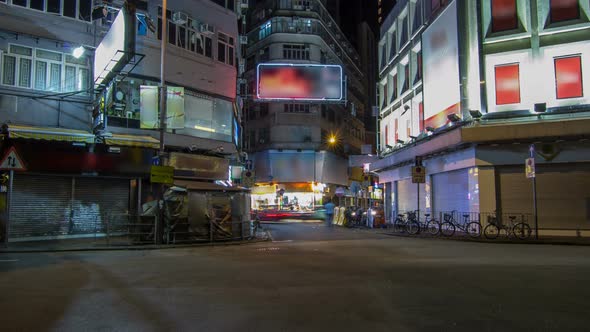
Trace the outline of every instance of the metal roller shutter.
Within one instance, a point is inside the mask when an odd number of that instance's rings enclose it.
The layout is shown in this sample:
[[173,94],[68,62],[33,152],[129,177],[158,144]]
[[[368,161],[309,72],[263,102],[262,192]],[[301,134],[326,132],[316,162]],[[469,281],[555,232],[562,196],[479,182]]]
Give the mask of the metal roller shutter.
[[97,232],[105,232],[106,223],[106,218],[111,218],[111,220],[123,220],[122,215],[128,213],[130,184],[129,180],[121,179],[95,178],[75,178],[74,197],[72,213],[73,234],[89,234]]
[[[538,164],[536,169],[537,179],[537,199],[539,228],[565,229],[588,228],[590,220],[590,167],[584,164],[552,165]],[[501,209],[504,214],[533,214],[532,181],[526,178],[523,165],[514,167],[500,167],[497,174],[500,178]],[[532,225],[533,221],[528,221]]]
[[9,237],[13,238],[55,236],[68,234],[71,228],[70,222],[71,206],[71,178],[65,177],[50,177],[46,176],[17,174],[14,179],[10,221]]
[[438,218],[440,212],[449,212],[455,210],[460,213],[473,212],[470,210],[469,187],[469,180],[468,169],[464,169],[454,171],[436,174],[432,176],[432,183],[433,201],[434,215]]
[[[413,211],[417,209],[417,185],[413,183],[411,179],[406,179],[397,181],[398,212],[399,213],[404,213],[409,211]],[[423,197],[423,191],[421,195]],[[423,189],[423,186],[420,187]]]

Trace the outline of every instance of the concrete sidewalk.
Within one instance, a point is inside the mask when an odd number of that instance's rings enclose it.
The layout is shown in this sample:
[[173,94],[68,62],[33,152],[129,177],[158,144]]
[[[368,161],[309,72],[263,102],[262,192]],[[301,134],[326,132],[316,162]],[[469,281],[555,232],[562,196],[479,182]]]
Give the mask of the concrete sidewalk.
[[7,247],[0,247],[0,254],[5,253],[22,253],[45,252],[89,251],[105,251],[128,250],[148,250],[211,246],[222,246],[239,245],[255,243],[267,241],[269,239],[257,239],[245,240],[208,242],[208,241],[171,244],[125,244],[112,239],[109,245],[104,238],[97,240],[93,238],[86,239],[76,239],[54,240],[27,242],[10,242]]
[[417,235],[410,235],[406,233],[398,233],[385,229],[380,229],[379,233],[384,235],[398,237],[418,238],[438,240],[487,243],[510,244],[533,244],[556,245],[567,245],[590,246],[590,238],[586,237],[544,236],[542,236],[537,240],[533,238],[524,240],[522,240],[515,238],[499,237],[496,239],[487,239],[482,236],[474,238],[464,234],[457,235],[457,234],[449,237],[441,236],[443,235],[434,236],[427,234],[421,233]]

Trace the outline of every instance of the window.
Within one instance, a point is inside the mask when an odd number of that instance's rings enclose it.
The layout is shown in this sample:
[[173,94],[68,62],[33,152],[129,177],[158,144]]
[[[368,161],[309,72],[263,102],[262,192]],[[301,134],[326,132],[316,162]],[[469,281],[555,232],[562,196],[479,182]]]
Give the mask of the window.
[[[167,29],[168,37],[168,42],[172,45],[179,47],[192,52],[212,58],[212,39],[209,37],[201,33],[193,27],[193,21],[190,17],[185,24],[176,24],[172,22],[172,12],[167,9],[168,31]],[[161,10],[161,6],[158,9],[158,23],[157,38],[161,41],[161,29],[162,25]],[[225,62],[231,60],[233,66],[233,52],[230,59],[224,52]],[[229,38],[227,41],[231,40],[233,44],[233,38]]]
[[557,99],[561,99],[583,97],[583,90],[582,75],[581,60],[581,56],[572,56],[568,57],[558,58],[554,59],[555,72],[556,88]]
[[400,30],[400,48],[402,48],[406,43],[409,40],[408,35],[408,16],[406,12],[406,15],[401,18],[399,32]]
[[267,22],[261,26],[260,25],[259,36],[259,40],[263,39],[270,35],[272,31],[272,26],[271,21],[269,21]]
[[218,35],[217,61],[222,62],[232,66],[234,65],[234,38],[224,33],[219,32]]
[[516,0],[491,0],[492,10],[492,32],[498,32],[516,29],[518,26],[517,10],[516,5]]
[[298,45],[284,44],[283,47],[283,58],[285,59],[304,60],[309,60],[310,58],[310,53],[309,48],[304,45]]
[[[15,6],[23,7],[39,11],[42,11],[89,22],[91,21],[91,10],[92,0],[21,0],[12,0],[11,4]],[[0,0],[0,3],[7,3],[7,0]],[[62,9],[62,1],[63,1],[63,12]]]
[[2,84],[24,88],[30,88],[35,90],[59,92],[86,91],[89,89],[89,68],[86,57],[76,59],[70,55],[40,49],[36,49],[15,45],[10,45],[9,52],[3,56],[3,69]]
[[415,1],[413,18],[412,32],[416,32],[418,29],[422,24],[422,0]]
[[496,99],[496,105],[502,105],[520,103],[520,93],[519,70],[519,64],[511,64],[507,65],[495,66],[495,77]]
[[418,83],[422,78],[422,52],[421,50],[415,53],[415,75],[413,83],[414,84]]
[[284,112],[291,113],[310,113],[310,104],[284,104]]
[[397,37],[396,31],[395,31],[391,33],[391,37],[390,52],[390,59],[394,57],[397,51],[397,40],[396,35]]
[[580,17],[579,0],[550,0],[550,16],[551,22],[559,22],[577,19],[581,18]]
[[394,141],[396,144],[399,139],[398,129],[398,118],[395,118],[394,121]]
[[386,43],[385,43],[381,45],[381,67],[382,69],[386,66],[387,62],[387,52]]
[[403,92],[407,91],[409,89],[410,83],[409,85],[410,80],[409,65],[405,65],[404,68],[404,78],[403,82],[402,91]]
[[385,140],[384,138],[385,144],[386,146],[390,144],[389,143],[388,136],[389,136],[388,131],[388,125],[385,125],[384,132],[384,136]]
[[388,85],[386,81],[383,86],[383,95],[382,104],[382,108],[385,108],[389,103],[389,101],[387,97],[388,93]]
[[393,77],[392,82],[393,83],[392,90],[392,101],[396,99],[397,99],[398,95],[398,76],[396,73]]

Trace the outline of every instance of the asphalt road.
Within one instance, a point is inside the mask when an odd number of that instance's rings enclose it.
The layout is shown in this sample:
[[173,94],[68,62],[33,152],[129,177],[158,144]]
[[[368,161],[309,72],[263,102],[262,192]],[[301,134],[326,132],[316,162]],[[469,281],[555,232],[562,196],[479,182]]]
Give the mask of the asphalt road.
[[590,296],[590,247],[536,245],[492,244],[392,237],[368,232],[343,229],[328,229],[318,224],[287,224],[270,226],[275,241],[251,245],[208,247],[146,251],[119,251],[21,254],[0,254],[0,330],[5,331],[264,331],[588,331],[590,327],[588,300]]

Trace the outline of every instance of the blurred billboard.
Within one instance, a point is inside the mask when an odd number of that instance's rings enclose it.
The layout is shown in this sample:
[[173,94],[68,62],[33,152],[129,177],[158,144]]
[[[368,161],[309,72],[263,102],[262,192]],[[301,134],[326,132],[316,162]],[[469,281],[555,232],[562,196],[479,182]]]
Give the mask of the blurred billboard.
[[337,65],[286,64],[270,63],[259,64],[257,68],[257,98],[263,100],[285,100],[338,101],[343,99],[343,71],[341,66]]

